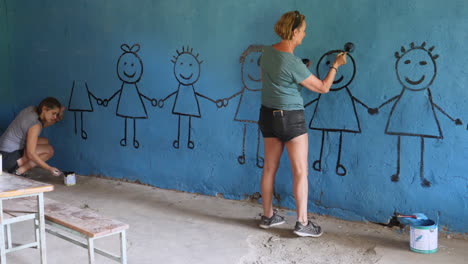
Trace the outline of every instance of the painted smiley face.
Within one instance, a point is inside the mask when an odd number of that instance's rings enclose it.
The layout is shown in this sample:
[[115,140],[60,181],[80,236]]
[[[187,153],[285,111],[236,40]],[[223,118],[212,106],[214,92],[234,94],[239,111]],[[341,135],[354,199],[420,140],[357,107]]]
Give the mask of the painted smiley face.
[[245,87],[250,90],[256,91],[261,90],[261,86],[260,65],[260,60],[261,52],[251,52],[246,56],[244,61],[241,66],[242,76],[242,81]]
[[432,83],[435,77],[436,73],[436,66],[435,61],[426,50],[419,48],[410,50],[396,61],[396,70],[398,79],[401,84],[406,88],[413,90],[422,90],[428,88]]
[[117,71],[119,79],[127,83],[135,83],[139,81],[142,75],[143,71],[143,65],[140,57],[134,53],[130,52],[126,52],[120,56],[117,65]]
[[[356,67],[355,62],[352,56],[348,52],[347,57],[347,64],[341,66],[338,71],[332,86],[330,90],[333,91],[339,90],[343,88],[348,86],[352,81],[356,73]],[[338,53],[343,52],[342,50],[334,50],[326,53],[321,57],[317,65],[317,74],[320,79],[323,79],[328,73]]]
[[174,63],[174,72],[175,76],[179,83],[186,85],[190,85],[195,83],[199,79],[200,73],[200,63],[194,55],[190,53],[183,53],[179,55]]

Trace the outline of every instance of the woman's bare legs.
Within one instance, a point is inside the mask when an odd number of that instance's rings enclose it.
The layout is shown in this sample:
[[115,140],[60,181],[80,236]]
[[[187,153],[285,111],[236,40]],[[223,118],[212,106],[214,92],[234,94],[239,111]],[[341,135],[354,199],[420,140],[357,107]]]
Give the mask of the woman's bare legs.
[[272,217],[273,213],[272,198],[273,198],[274,184],[275,176],[278,169],[280,160],[284,147],[284,143],[277,138],[268,138],[264,138],[264,165],[262,173],[261,187],[262,197],[262,201],[264,216],[268,217]]
[[[46,161],[50,159],[54,154],[54,150],[52,146],[49,143],[49,142],[47,138],[38,137],[38,142],[36,148],[36,152],[43,161]],[[20,174],[21,174],[38,165],[36,163],[27,158],[26,153],[22,158],[17,161],[19,167],[16,171]]]
[[291,166],[293,177],[293,192],[296,202],[296,209],[298,221],[305,225],[307,224],[308,220],[307,214],[308,192],[308,135],[307,133],[300,136],[296,137],[289,141],[285,143],[287,150]]

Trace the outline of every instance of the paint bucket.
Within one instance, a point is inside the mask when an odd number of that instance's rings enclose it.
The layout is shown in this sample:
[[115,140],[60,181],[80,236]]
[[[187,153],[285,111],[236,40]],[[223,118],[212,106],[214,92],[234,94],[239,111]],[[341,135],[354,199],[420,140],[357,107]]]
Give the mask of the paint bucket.
[[67,186],[71,186],[76,184],[76,180],[75,173],[73,172],[64,172],[64,184]]
[[434,253],[438,251],[438,224],[432,220],[428,219],[421,219],[416,221],[412,221],[410,228],[410,250],[415,252],[427,254]]

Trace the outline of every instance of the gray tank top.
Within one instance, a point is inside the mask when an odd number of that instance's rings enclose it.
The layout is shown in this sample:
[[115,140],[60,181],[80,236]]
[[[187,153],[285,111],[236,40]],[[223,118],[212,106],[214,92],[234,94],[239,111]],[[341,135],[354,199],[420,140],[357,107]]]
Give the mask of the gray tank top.
[[21,111],[9,126],[0,138],[0,151],[9,153],[18,150],[24,149],[26,144],[27,134],[30,127],[37,124],[41,124],[39,117],[36,111],[36,106],[30,106]]

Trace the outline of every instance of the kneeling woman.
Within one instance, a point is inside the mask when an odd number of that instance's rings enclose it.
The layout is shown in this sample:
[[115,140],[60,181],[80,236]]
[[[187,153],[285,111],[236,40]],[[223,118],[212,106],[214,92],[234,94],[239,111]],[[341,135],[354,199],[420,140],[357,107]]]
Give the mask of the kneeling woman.
[[0,150],[3,160],[3,170],[18,175],[22,175],[31,168],[38,166],[47,170],[53,174],[51,175],[57,176],[61,174],[60,170],[47,164],[46,161],[50,159],[54,154],[54,150],[47,138],[39,137],[42,129],[52,125],[61,120],[63,117],[64,108],[58,100],[52,97],[48,97],[41,101],[40,106],[31,106],[26,108],[20,112],[0,138]]

